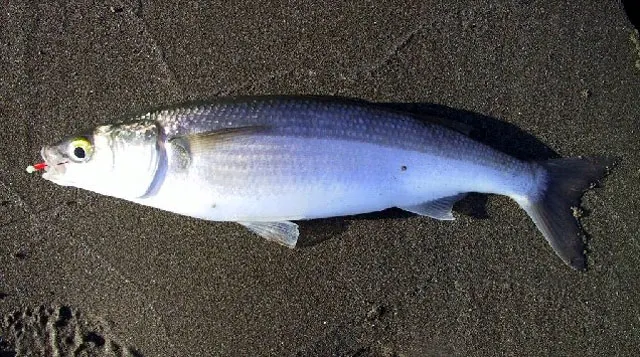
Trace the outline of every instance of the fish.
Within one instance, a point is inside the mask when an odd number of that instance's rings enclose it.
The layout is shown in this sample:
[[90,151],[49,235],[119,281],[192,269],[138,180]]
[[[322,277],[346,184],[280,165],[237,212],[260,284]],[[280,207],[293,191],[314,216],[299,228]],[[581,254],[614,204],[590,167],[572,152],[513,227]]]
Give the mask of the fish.
[[609,173],[616,159],[600,156],[551,159],[544,161],[523,161],[475,140],[444,118],[426,119],[372,102],[351,98],[324,96],[287,96],[266,95],[221,97],[208,102],[169,106],[102,125],[41,148],[43,161],[29,171],[42,170],[44,179],[58,185],[75,187],[182,215],[210,221],[237,222],[260,237],[294,248],[301,234],[295,221],[370,213],[395,207],[415,214],[441,220],[453,220],[452,206],[471,192],[509,196],[525,211],[559,258],[574,270],[584,271],[587,267],[584,233],[575,214],[583,194]]

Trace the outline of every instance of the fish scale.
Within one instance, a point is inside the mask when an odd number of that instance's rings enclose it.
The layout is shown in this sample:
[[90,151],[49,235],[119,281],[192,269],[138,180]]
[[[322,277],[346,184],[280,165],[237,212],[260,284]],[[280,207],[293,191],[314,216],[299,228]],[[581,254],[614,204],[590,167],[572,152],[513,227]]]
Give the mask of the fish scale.
[[169,135],[186,135],[199,132],[252,125],[269,125],[286,135],[314,138],[331,138],[357,141],[425,152],[437,151],[441,155],[462,157],[475,152],[487,152],[486,156],[476,155],[476,160],[480,160],[484,163],[502,167],[513,160],[508,155],[504,155],[494,150],[486,150],[485,146],[470,140],[457,132],[416,120],[413,116],[406,113],[400,113],[379,107],[363,108],[361,102],[355,101],[349,105],[320,100],[306,99],[267,99],[258,97],[240,105],[233,101],[175,109],[170,109],[147,114],[143,117],[159,121]]

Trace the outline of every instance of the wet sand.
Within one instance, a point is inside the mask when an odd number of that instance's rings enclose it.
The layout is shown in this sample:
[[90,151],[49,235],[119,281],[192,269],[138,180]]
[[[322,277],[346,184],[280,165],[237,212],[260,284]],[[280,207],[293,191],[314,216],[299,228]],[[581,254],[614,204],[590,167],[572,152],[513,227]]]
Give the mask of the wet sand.
[[[0,197],[0,356],[71,355],[78,352],[93,356],[335,356],[635,355],[640,341],[640,176],[639,155],[640,39],[617,1],[580,4],[518,1],[500,5],[484,2],[466,6],[429,1],[414,6],[395,1],[355,4],[245,2],[242,6],[138,2],[41,4],[11,1],[0,14]],[[589,271],[576,273],[558,259],[523,211],[507,198],[474,196],[457,206],[455,222],[442,222],[393,210],[370,215],[303,222],[300,229],[307,244],[293,251],[265,241],[234,224],[199,221],[75,189],[59,187],[25,172],[25,167],[39,160],[39,147],[70,134],[132,114],[169,104],[240,94],[315,94],[349,96],[399,105],[415,111],[444,115],[472,126],[478,139],[519,157],[540,160],[558,156],[601,155],[621,157],[621,163],[600,187],[585,194],[583,224],[589,236]]]

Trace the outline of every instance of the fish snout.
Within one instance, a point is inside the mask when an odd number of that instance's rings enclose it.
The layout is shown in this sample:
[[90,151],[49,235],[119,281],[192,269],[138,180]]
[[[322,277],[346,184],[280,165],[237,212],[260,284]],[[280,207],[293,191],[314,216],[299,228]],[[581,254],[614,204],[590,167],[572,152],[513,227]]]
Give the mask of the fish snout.
[[64,165],[67,161],[57,148],[48,146],[46,146],[41,149],[41,156],[44,161],[46,165],[44,169],[45,171],[42,177],[49,180],[53,179],[57,176],[62,176],[65,172],[65,165]]

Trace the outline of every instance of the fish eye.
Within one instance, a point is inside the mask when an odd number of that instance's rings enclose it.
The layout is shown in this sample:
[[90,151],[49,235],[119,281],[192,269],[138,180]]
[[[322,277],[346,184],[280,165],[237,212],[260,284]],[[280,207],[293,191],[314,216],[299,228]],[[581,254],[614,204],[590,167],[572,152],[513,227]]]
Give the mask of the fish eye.
[[81,147],[75,147],[74,149],[74,153],[75,157],[82,159],[84,159],[86,155],[86,151]]
[[85,161],[89,159],[92,153],[93,147],[91,143],[88,139],[83,137],[73,139],[70,143],[69,151],[72,159],[79,161]]

